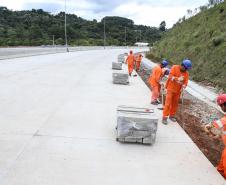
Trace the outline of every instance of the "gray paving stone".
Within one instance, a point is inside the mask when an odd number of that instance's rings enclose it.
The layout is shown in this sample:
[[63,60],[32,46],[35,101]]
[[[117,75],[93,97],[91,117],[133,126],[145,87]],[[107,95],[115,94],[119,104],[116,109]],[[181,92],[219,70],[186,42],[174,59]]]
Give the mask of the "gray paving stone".
[[133,107],[119,106],[117,110],[117,138],[119,138],[119,141],[123,141],[122,138],[127,142],[138,142],[148,144],[154,144],[157,130],[158,119],[155,115],[153,111],[147,108],[139,108]]
[[112,69],[118,70],[122,70],[122,63],[116,62],[112,62]]
[[113,73],[112,75],[113,79],[113,83],[116,84],[128,85],[129,83],[129,78],[128,74],[124,73]]

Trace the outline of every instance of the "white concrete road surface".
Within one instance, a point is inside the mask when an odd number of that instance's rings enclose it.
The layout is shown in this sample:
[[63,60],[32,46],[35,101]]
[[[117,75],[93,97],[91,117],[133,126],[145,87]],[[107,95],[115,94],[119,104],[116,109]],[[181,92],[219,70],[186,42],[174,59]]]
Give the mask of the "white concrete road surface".
[[[52,47],[54,46],[38,46],[36,47],[14,47],[4,48],[0,48],[0,60],[10,59],[15,58],[32,56],[43,55],[59,53],[65,53],[66,51],[66,50],[65,46],[58,46]],[[68,47],[68,50],[71,52],[81,51],[94,50],[104,50],[104,48],[103,46],[77,46],[75,47]],[[106,46],[105,48],[108,49],[125,49],[125,47],[123,46]],[[145,50],[147,50],[150,48],[146,47],[145,46]],[[133,48],[137,48],[139,47],[135,47]]]
[[[133,185],[223,185],[225,182],[208,160],[185,133],[178,124],[172,123],[166,126],[159,123],[156,143],[152,146],[148,146],[133,144],[121,144],[115,141],[116,109],[117,105],[134,105],[151,107],[149,103],[150,99],[150,93],[148,89],[139,77],[131,77],[129,86],[112,85],[112,75],[111,62],[116,60],[118,54],[125,52],[126,50],[103,50],[101,51],[86,51],[56,54],[5,60],[0,61],[0,185]],[[161,117],[161,112],[156,111],[157,116]]]

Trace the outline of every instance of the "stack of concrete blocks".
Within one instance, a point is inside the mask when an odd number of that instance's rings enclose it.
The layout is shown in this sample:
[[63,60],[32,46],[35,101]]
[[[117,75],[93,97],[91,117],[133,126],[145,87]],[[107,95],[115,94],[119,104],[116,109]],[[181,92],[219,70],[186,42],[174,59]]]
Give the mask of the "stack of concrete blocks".
[[117,70],[122,70],[122,63],[116,62],[112,62],[112,69]]
[[113,80],[113,84],[115,84],[128,85],[129,83],[129,77],[127,73],[114,73],[112,74]]
[[121,54],[119,55],[118,56],[118,62],[120,63],[124,63],[125,58],[125,54]]
[[155,143],[157,128],[158,122],[158,118],[155,114],[153,109],[144,108],[140,108],[123,106],[119,106],[117,110],[117,136],[116,140],[120,142],[126,142],[139,143],[152,145]]

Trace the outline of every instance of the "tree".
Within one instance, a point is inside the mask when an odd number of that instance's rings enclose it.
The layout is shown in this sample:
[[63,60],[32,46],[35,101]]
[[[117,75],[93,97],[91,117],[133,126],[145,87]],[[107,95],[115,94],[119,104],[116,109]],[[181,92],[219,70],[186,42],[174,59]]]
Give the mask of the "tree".
[[188,9],[187,12],[187,13],[190,17],[192,14],[192,10]]
[[41,38],[42,37],[42,33],[41,28],[37,25],[32,25],[30,29],[30,38],[33,39]]
[[[61,12],[55,15],[48,13],[41,9],[35,10],[37,9],[18,11],[14,11],[10,10],[5,7],[0,7],[0,46],[11,45],[39,45],[50,44],[52,40],[53,35],[55,36],[56,44],[64,44],[64,12]],[[114,45],[123,45],[125,40],[125,26],[127,29],[127,42],[132,46],[135,42],[136,35],[137,33],[133,30],[139,30],[142,34],[142,40],[150,43],[150,44],[160,39],[161,37],[162,31],[165,31],[165,22],[162,23],[161,32],[158,28],[147,26],[139,25],[135,25],[133,21],[129,19],[121,17],[109,16],[105,18],[106,23],[107,43]],[[78,45],[103,45],[103,20],[100,22],[94,19],[93,21],[86,20],[73,14],[67,14],[67,28],[68,38],[69,44]]]
[[163,21],[160,23],[159,30],[163,32],[166,30],[166,23],[167,22]]
[[207,6],[200,6],[199,8],[202,13],[204,11],[207,10]]
[[215,1],[216,0],[209,0],[209,5],[214,5]]
[[209,0],[209,5],[214,5],[224,2],[224,0]]

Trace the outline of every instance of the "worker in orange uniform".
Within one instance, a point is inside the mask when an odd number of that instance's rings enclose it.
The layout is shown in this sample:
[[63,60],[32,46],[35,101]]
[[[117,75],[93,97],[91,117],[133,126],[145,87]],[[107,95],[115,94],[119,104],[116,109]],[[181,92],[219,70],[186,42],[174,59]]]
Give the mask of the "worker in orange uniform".
[[138,72],[140,69],[140,65],[143,57],[142,54],[139,54],[136,58],[136,71]]
[[130,77],[132,73],[134,68],[135,60],[135,55],[134,57],[133,52],[134,51],[130,50],[130,54],[128,56],[126,60],[127,65],[128,63],[128,69],[129,75]]
[[163,111],[163,116],[162,123],[166,125],[168,124],[167,120],[169,115],[169,119],[174,122],[176,122],[176,120],[175,115],[177,110],[180,97],[181,93],[181,91],[185,89],[188,83],[189,75],[188,70],[190,70],[192,66],[192,62],[190,60],[186,59],[184,59],[181,65],[173,65],[170,71],[170,73],[168,79],[166,83],[166,87],[167,91],[165,105]]
[[217,101],[217,103],[221,108],[224,113],[224,117],[218,120],[213,121],[212,123],[205,126],[205,128],[206,132],[210,132],[211,129],[220,129],[222,131],[220,137],[222,137],[225,147],[222,153],[222,155],[219,163],[217,167],[217,169],[222,175],[226,180],[226,94],[221,94],[223,95],[218,96]]
[[151,99],[151,104],[156,105],[158,105],[160,102],[158,100],[160,93],[161,86],[160,82],[163,72],[163,68],[164,68],[168,65],[168,61],[167,60],[163,60],[160,65],[155,66],[153,69],[151,74],[149,78],[149,83],[151,87],[152,92]]

